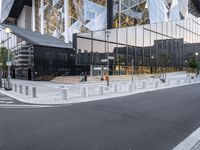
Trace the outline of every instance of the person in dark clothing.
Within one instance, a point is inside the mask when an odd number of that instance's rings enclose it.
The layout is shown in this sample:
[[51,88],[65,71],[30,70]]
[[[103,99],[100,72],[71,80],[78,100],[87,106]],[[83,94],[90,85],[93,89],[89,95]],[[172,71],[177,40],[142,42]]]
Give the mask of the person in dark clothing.
[[85,81],[86,83],[87,81],[87,75],[86,71],[84,75]]

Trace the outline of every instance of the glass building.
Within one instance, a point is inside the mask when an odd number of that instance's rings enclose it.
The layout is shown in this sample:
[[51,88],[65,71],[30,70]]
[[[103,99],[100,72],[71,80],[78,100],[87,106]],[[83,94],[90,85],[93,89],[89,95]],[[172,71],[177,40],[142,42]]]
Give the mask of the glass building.
[[[72,35],[76,33],[107,29],[107,18],[108,14],[112,14],[112,26],[116,28],[139,25],[163,22],[179,20],[198,17],[200,16],[200,12],[199,8],[200,2],[199,0],[108,0],[110,1],[104,0],[23,0],[19,1],[15,0],[2,0],[1,13],[1,22],[5,22],[10,24],[14,24],[22,27],[26,24],[25,28],[33,30],[41,33],[50,35],[65,41],[67,43],[72,43]],[[112,2],[112,11],[106,7]],[[23,12],[24,13],[29,16],[24,20]]]
[[192,19],[189,19],[148,24],[129,27],[95,31],[84,33],[80,33],[75,36],[77,53],[76,58],[76,63],[84,65],[91,65],[95,73],[95,68],[108,67],[109,65],[110,74],[116,75],[121,74],[131,74],[132,66],[134,67],[134,73],[157,73],[165,71],[182,71],[187,67],[187,63],[196,52],[200,53],[200,18],[196,18]]
[[[80,72],[84,70],[95,74],[99,68],[109,68],[111,74],[130,74],[133,66],[136,73],[151,73],[165,71],[176,71],[185,69],[187,62],[195,52],[198,52],[199,42],[199,34],[200,0],[20,0],[2,0],[0,7],[1,13],[0,18],[2,25],[7,24],[19,27],[32,32],[24,38],[15,33],[11,34],[11,40],[8,40],[11,49],[16,56],[16,49],[21,49],[23,54],[22,58],[29,57],[37,51],[40,55],[35,55],[34,59],[40,59],[40,62],[50,62],[52,69],[49,73],[47,70],[45,76],[63,70],[68,70],[69,74],[77,74],[77,69]],[[31,35],[35,33],[39,33],[41,39],[46,39],[46,36],[54,37],[51,41],[63,42],[60,45],[68,44],[68,46],[58,47],[54,46],[54,48],[45,44],[45,49],[41,46],[37,47],[31,40],[26,41],[26,39],[33,38]],[[0,42],[5,41],[7,37],[3,30],[1,30]],[[56,50],[67,50],[57,56]],[[65,54],[69,61],[64,60]],[[43,64],[39,67],[48,68]],[[58,59],[60,64],[55,65]],[[26,61],[21,61],[22,66]],[[23,70],[19,67],[18,72]],[[52,55],[47,55],[52,52]]]

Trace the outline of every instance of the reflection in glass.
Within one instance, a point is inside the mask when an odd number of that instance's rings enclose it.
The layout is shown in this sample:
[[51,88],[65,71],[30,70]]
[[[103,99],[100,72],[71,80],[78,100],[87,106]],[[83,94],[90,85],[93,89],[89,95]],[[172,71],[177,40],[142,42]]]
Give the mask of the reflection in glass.
[[108,30],[96,31],[92,32],[91,38],[88,36],[84,36],[81,34],[77,36],[77,53],[81,60],[77,60],[78,64],[90,65],[91,63],[97,65],[106,67],[107,63],[102,61],[102,59],[107,59],[108,56],[114,59],[109,60],[109,73],[114,75],[131,74],[132,60],[134,63],[134,73],[141,74],[139,73],[147,74],[169,72],[186,70],[185,69],[187,66],[185,60],[189,61],[191,57],[196,53],[194,52],[200,52],[200,27],[200,22],[199,18],[196,19],[189,19],[178,21],[174,21],[138,26]]

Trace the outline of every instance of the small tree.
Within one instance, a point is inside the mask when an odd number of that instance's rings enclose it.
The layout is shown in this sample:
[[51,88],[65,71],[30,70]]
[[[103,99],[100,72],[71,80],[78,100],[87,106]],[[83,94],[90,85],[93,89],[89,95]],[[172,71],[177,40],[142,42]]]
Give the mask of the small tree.
[[193,72],[198,71],[200,67],[199,63],[196,56],[194,55],[193,54],[188,63],[188,65],[189,67],[193,69]]
[[2,72],[4,72],[6,68],[6,64],[8,56],[8,49],[4,47],[0,47],[0,65],[1,63],[0,70],[0,87],[2,87]]
[[4,47],[1,47],[0,50],[0,62],[4,70],[5,70],[6,66],[6,64],[8,56],[8,49]]

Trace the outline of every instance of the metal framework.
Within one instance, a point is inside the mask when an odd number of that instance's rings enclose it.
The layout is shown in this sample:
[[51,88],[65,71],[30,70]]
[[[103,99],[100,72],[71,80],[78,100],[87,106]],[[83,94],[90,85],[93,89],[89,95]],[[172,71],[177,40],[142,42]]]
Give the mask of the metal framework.
[[[195,3],[191,0],[129,0],[114,0],[113,7],[113,27],[115,28],[146,24],[150,23],[154,23],[185,19],[193,17],[200,17],[200,10],[198,10]],[[106,0],[68,0],[69,28],[69,40],[72,41],[72,34],[75,33],[105,29],[107,24],[107,20],[106,15],[107,12],[106,7]],[[56,37],[60,39],[64,40],[65,36],[64,20],[65,20],[64,10],[65,10],[64,0],[44,0],[44,29],[45,33]],[[40,31],[41,23],[39,18],[41,17],[41,11],[40,0],[35,0],[36,13],[36,31]]]

